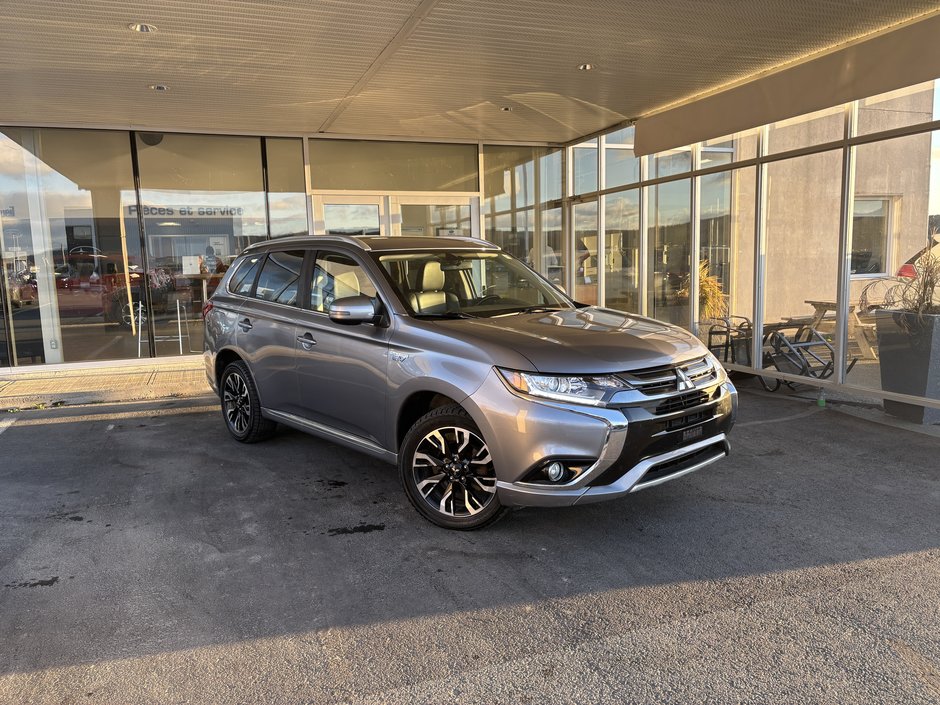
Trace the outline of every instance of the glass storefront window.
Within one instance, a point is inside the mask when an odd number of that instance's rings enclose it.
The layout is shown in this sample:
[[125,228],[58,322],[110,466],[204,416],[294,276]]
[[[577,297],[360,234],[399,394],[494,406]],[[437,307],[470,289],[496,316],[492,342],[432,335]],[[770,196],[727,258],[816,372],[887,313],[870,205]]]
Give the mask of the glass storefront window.
[[640,190],[634,189],[629,191],[607,195],[604,200],[606,240],[604,257],[606,306],[623,311],[636,313],[640,312],[639,291],[639,268],[640,246],[639,202]]
[[562,158],[563,150],[559,149],[543,150],[539,152],[546,152],[539,157],[540,202],[545,203],[562,199]]
[[648,309],[652,317],[689,328],[691,319],[688,294],[683,295],[683,289],[687,290],[690,273],[692,242],[691,217],[691,182],[689,178],[650,187],[648,193],[649,223],[649,263]]
[[[484,181],[484,197],[482,205],[485,238],[496,243],[559,285],[564,285],[565,255],[561,227],[560,203],[562,188],[561,150],[537,147],[488,146],[483,147]],[[536,193],[540,202],[535,203]]]
[[580,143],[572,148],[573,161],[573,182],[572,186],[574,196],[598,190],[598,154],[597,147],[598,141],[597,138]]
[[633,154],[635,127],[629,127],[608,134],[605,138],[605,189],[637,183],[640,178],[640,159]]
[[[939,369],[940,351],[929,345],[931,329],[935,340],[940,339],[933,328],[935,316],[926,316],[918,334],[912,335],[896,325],[901,318],[892,313],[891,293],[917,280],[916,276],[931,256],[940,258],[940,132],[930,132],[857,146],[856,150],[855,203],[850,252],[855,273],[851,280],[847,316],[846,381],[861,388],[940,398],[940,386],[930,382],[930,369]],[[903,416],[912,410],[886,402],[886,408]]]
[[[77,130],[10,128],[0,131],[0,192],[3,196],[0,220],[0,255],[2,259],[7,343],[13,358],[7,361],[21,365],[137,357],[140,332],[136,312],[153,273],[143,270],[137,221],[131,211],[136,208],[128,133]],[[140,353],[147,356],[149,347],[145,340]]]
[[699,335],[722,361],[747,366],[752,364],[755,228],[756,166],[700,177],[700,198],[699,221],[700,230]]
[[546,208],[541,211],[541,233],[540,237],[541,245],[541,256],[537,258],[534,254],[530,256],[530,265],[538,271],[558,287],[566,288],[567,275],[568,269],[567,264],[568,260],[562,228],[562,210],[560,206],[553,208]]
[[575,261],[575,289],[573,293],[575,300],[582,303],[594,305],[598,303],[598,205],[597,201],[574,204],[572,209]]
[[358,203],[354,204],[344,203],[325,203],[323,207],[324,215],[324,233],[330,235],[350,235],[377,236],[381,234],[380,206],[376,204]]
[[840,105],[806,115],[799,116],[774,123],[768,127],[765,153],[772,154],[841,140],[844,135],[844,107]]
[[653,155],[649,158],[649,178],[654,179],[689,172],[692,167],[692,158],[691,147],[678,148],[680,149],[669,150]]
[[[201,352],[203,347],[200,313],[205,300],[211,295],[229,264],[250,243],[266,239],[267,229],[260,138],[156,133],[137,133],[137,143],[144,228],[147,239],[149,263],[157,283],[151,290],[152,315],[157,355],[175,355]],[[137,216],[135,205],[130,214]]]
[[403,203],[400,205],[401,217],[401,236],[422,236],[427,237],[444,236],[471,237],[470,205],[411,204]]
[[842,150],[835,150],[771,163],[767,167],[766,252],[764,282],[764,338],[767,342],[768,367],[800,375],[799,359],[804,355],[794,354],[783,341],[810,343],[812,355],[808,358],[822,375],[826,366],[833,364],[836,301],[838,286]]
[[267,171],[269,224],[271,237],[308,234],[306,191],[304,174],[303,151],[302,140],[285,138],[264,138]]
[[940,118],[940,106],[936,104],[937,92],[937,81],[931,81],[919,84],[861,100],[858,105],[857,134],[862,135],[930,122]]
[[700,168],[704,169],[733,163],[755,158],[757,154],[757,147],[759,130],[751,130],[729,136],[708,140],[702,143],[700,151]]
[[478,150],[475,144],[462,144],[312,139],[308,141],[310,158],[312,187],[316,190],[353,190],[387,192],[412,191],[478,192]]

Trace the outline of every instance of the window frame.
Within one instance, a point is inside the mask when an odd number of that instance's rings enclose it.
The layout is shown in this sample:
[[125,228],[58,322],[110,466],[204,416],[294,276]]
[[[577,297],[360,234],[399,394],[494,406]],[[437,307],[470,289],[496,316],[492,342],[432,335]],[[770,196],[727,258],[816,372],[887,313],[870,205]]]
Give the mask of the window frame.
[[[254,300],[289,308],[298,308],[298,304],[302,291],[303,279],[308,250],[304,248],[290,249],[278,249],[266,250],[262,263],[257,272],[255,278],[251,291],[250,299]],[[257,289],[261,275],[273,255],[291,253],[301,253],[300,269],[298,275],[297,295],[293,304],[286,303],[273,299],[268,299],[260,298],[257,294]],[[275,263],[278,267],[282,265]],[[283,288],[279,294],[284,292]]]

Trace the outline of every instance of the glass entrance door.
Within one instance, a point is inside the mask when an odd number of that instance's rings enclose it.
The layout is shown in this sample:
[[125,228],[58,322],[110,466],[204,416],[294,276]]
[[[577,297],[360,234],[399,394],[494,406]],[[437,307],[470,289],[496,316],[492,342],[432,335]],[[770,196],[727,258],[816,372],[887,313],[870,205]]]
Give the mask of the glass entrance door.
[[315,194],[311,196],[314,221],[314,234],[432,237],[445,236],[480,237],[479,216],[479,198],[470,196],[396,195],[345,195]]
[[376,236],[389,234],[388,219],[387,197],[379,196],[352,196],[312,195],[312,201],[314,220],[314,233],[320,235],[328,234],[357,236],[366,235]]
[[480,232],[478,219],[479,207],[479,199],[474,197],[400,196],[392,196],[390,200],[392,234],[404,236],[422,236],[479,237]]

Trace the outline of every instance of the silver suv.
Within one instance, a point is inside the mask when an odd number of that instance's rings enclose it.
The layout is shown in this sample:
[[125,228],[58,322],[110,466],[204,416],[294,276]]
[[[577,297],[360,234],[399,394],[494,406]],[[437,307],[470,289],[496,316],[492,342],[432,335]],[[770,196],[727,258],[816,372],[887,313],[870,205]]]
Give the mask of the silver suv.
[[279,422],[396,464],[407,496],[419,513],[441,527],[475,529],[495,521],[509,505],[562,506],[611,499],[673,479],[721,459],[730,451],[726,436],[736,416],[737,393],[718,362],[694,336],[680,328],[649,319],[578,303],[497,246],[477,239],[321,236],[277,239],[249,247],[233,264],[205,308],[205,364],[209,382],[221,398],[224,421],[235,440],[252,443],[270,437]]

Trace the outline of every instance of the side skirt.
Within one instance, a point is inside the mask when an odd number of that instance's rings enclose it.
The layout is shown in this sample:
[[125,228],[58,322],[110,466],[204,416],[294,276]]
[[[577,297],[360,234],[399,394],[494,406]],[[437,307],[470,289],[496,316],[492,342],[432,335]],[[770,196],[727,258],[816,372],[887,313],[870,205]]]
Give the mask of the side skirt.
[[262,415],[266,418],[296,429],[366,454],[392,464],[397,464],[398,460],[397,454],[383,448],[373,442],[340,430],[287,413],[264,408],[262,408]]

